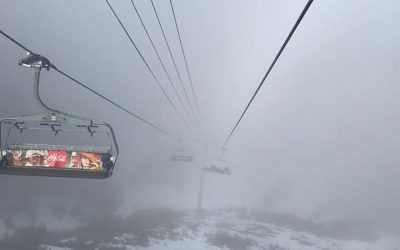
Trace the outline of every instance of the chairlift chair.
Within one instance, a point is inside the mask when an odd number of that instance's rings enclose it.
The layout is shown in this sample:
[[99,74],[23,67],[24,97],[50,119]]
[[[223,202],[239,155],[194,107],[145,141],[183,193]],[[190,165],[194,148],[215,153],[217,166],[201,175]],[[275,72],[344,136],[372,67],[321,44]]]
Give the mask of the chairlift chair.
[[180,162],[192,162],[193,160],[193,156],[189,155],[175,155],[171,156],[171,161]]
[[184,149],[180,147],[180,148],[175,151],[171,157],[171,161],[178,162],[193,162],[193,153],[191,151],[187,150]]
[[212,159],[214,160],[210,160],[208,164],[204,167],[204,171],[220,174],[227,175],[231,175],[232,173],[232,172],[226,161],[222,159]]
[[[35,72],[34,89],[34,95],[39,104],[45,111],[34,115],[29,115],[13,118],[0,118],[0,174],[19,175],[65,177],[97,179],[103,179],[111,176],[118,157],[119,152],[117,142],[112,128],[109,124],[102,122],[95,122],[89,119],[81,118],[64,113],[50,108],[44,104],[39,95],[39,86],[40,72],[42,68],[50,69],[55,67],[45,58],[36,54],[29,54],[26,58],[19,60],[18,65],[34,68]],[[91,138],[100,135],[107,137],[108,144],[101,147],[95,146],[75,145],[59,145],[31,143],[18,143],[10,145],[8,141],[11,133],[16,129],[22,137],[24,131],[31,131],[35,133],[42,131],[48,132],[55,136],[62,134],[66,136],[74,134],[86,134]]]

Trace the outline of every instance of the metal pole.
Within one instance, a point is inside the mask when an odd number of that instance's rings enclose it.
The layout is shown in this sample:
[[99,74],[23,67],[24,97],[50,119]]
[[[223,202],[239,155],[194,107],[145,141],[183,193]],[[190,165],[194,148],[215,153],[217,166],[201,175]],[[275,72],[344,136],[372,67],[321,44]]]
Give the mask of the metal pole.
[[203,192],[204,186],[205,172],[204,167],[206,159],[207,152],[208,146],[207,142],[204,147],[203,158],[202,157],[201,168],[200,186],[199,189],[198,198],[197,211],[200,213],[202,210],[202,206]]
[[205,173],[204,169],[202,169],[200,181],[200,185],[198,197],[198,204],[197,208],[198,212],[201,212],[202,210],[202,199],[203,193],[204,181]]

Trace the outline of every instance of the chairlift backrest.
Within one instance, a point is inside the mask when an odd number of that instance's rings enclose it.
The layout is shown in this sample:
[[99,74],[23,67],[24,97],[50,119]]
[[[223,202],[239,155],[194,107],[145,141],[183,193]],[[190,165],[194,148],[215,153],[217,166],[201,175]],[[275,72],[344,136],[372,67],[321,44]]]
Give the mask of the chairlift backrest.
[[[22,132],[26,130],[46,130],[52,133],[52,136],[78,132],[83,133],[87,133],[92,137],[101,133],[106,135],[110,139],[110,144],[102,147],[98,147],[79,145],[26,144],[27,143],[7,145],[8,137],[1,141],[2,167],[0,167],[0,173],[8,174],[31,175],[61,176],[66,177],[101,178],[105,178],[111,175],[118,156],[118,149],[113,132],[108,126],[100,123],[90,123],[90,130],[82,124],[70,123],[66,120],[61,122],[53,122],[50,124],[36,121],[25,116],[26,117],[10,119],[4,119],[0,120],[0,134],[2,134],[4,125],[8,123],[11,129],[17,129]],[[70,128],[76,126],[75,130]],[[100,129],[106,130],[100,132]],[[34,115],[32,118],[38,117]],[[56,126],[57,130],[53,130]]]

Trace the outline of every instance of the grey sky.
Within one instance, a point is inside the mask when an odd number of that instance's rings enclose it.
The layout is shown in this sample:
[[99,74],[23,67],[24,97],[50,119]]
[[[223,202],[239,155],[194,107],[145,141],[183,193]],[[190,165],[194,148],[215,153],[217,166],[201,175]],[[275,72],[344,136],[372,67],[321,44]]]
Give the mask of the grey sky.
[[[399,2],[394,0],[375,1],[369,0],[339,1],[315,1],[229,143],[226,158],[233,166],[233,177],[207,175],[205,207],[243,206],[256,207],[310,217],[350,217],[389,229],[398,230],[400,203],[398,198],[400,167],[399,145],[400,105],[399,67],[400,63]],[[125,35],[104,1],[21,1],[3,0],[0,10],[0,28],[31,49],[48,57],[55,65],[141,116],[173,132],[185,136],[196,136],[180,122]],[[189,1],[175,0],[175,8],[207,134],[220,146],[241,113],[306,2],[298,0],[286,1]],[[60,197],[79,202],[92,202],[93,206],[137,207],[154,206],[194,207],[199,159],[190,166],[173,166],[167,159],[178,143],[150,129],[51,70],[42,74],[42,95],[47,102],[59,109],[111,123],[115,128],[121,149],[121,157],[113,177],[104,181],[96,181],[0,176],[2,189],[11,189],[15,193],[1,192],[8,204],[21,204],[25,199],[13,200],[16,193],[20,197],[30,197],[32,190],[39,190],[35,197],[43,198]],[[0,83],[2,87],[0,101],[1,118],[38,112],[32,96],[33,71],[15,65],[24,52],[5,39],[0,37]],[[173,93],[129,1],[109,0],[170,95]],[[149,1],[135,1],[173,78],[177,80]],[[154,0],[182,74],[187,81],[168,0]],[[194,151],[201,152],[203,146],[193,143]]]

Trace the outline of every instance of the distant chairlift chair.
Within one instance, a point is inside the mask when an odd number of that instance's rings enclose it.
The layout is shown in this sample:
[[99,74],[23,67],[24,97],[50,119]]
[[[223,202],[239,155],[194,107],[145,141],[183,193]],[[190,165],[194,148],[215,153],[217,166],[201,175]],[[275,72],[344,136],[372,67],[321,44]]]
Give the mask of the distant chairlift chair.
[[232,174],[231,170],[228,165],[228,164],[225,160],[219,159],[214,159],[213,161],[212,159],[208,165],[204,167],[204,171],[206,171],[214,173],[226,175],[230,175]]
[[184,149],[180,147],[180,148],[175,151],[171,157],[171,161],[178,162],[193,162],[193,154],[192,152],[188,150],[184,150]]

